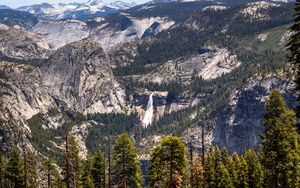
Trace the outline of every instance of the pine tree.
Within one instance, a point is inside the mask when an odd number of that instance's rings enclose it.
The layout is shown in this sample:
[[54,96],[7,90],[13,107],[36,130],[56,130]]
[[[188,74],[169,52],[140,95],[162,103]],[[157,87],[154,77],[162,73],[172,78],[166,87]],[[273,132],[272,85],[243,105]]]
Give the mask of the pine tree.
[[38,173],[36,157],[32,152],[26,149],[24,151],[24,155],[26,155],[26,158],[23,159],[27,159],[23,163],[27,165],[24,165],[26,176],[25,182],[27,186],[27,187],[32,188],[38,187]]
[[[294,11],[294,23],[290,28],[291,32],[293,33],[291,37],[290,38],[288,45],[287,45],[290,52],[289,58],[289,62],[295,65],[296,69],[296,75],[295,77],[296,89],[299,93],[300,91],[300,0],[296,0]],[[297,109],[297,115],[299,118],[300,114],[300,106],[298,103]],[[299,104],[300,102],[300,95],[298,95],[298,102]]]
[[240,160],[238,164],[237,163],[237,168],[238,180],[239,184],[238,187],[241,188],[247,188],[249,187],[248,180],[248,166],[244,158],[242,157],[240,157]]
[[225,166],[227,168],[226,164],[230,163],[229,162],[229,159],[230,157],[228,153],[226,148],[224,146],[221,152],[221,156],[222,162]]
[[217,167],[217,171],[219,171],[219,175],[217,185],[216,187],[219,188],[234,188],[230,175],[228,171],[225,166],[221,163],[219,163]]
[[123,188],[132,187],[137,187],[137,188],[142,186],[142,179],[139,160],[137,159],[137,155],[135,147],[134,147],[132,139],[126,134],[122,134],[116,139],[115,144],[113,147],[113,153],[112,176],[112,183],[117,187]]
[[239,156],[235,151],[232,155],[232,166],[230,168],[232,179],[232,181],[235,187],[238,187],[240,183],[239,172],[239,168],[240,160]]
[[81,160],[79,154],[79,147],[75,137],[72,135],[68,135],[66,141],[65,162],[66,160],[66,183],[68,188],[76,187],[80,187],[82,184],[82,165]]
[[256,153],[253,149],[248,149],[243,155],[243,156],[246,161],[248,168],[248,184],[250,188],[262,188],[263,186],[263,169],[260,162],[258,157]]
[[217,186],[216,181],[216,175],[215,170],[213,156],[214,158],[214,152],[213,147],[210,147],[210,148],[207,154],[206,155],[204,169],[204,175],[205,183],[205,187],[210,188],[215,188]]
[[14,148],[7,164],[5,177],[7,178],[8,182],[8,187],[13,188],[19,188],[24,186],[24,166],[20,155],[20,151],[18,149]]
[[[88,155],[86,160],[85,163],[84,169],[83,182],[83,187],[86,188],[95,188],[94,179],[93,181],[92,171],[94,162],[91,156],[89,155]],[[96,186],[99,187],[101,186]]]
[[6,166],[6,162],[3,156],[0,154],[0,188],[4,188],[5,186],[5,174]]
[[168,186],[167,181],[168,183],[167,169],[163,166],[164,164],[160,161],[160,157],[161,147],[159,146],[157,146],[153,151],[151,156],[149,170],[148,179],[149,177],[149,186],[153,188],[157,188],[164,187]]
[[51,158],[47,158],[43,163],[43,170],[44,172],[46,177],[45,178],[47,183],[47,187],[50,188],[57,188],[63,187],[63,183],[60,177],[59,170],[58,172],[57,166],[55,160]]
[[194,155],[191,167],[190,166],[191,170],[192,176],[193,177],[190,183],[192,188],[202,188],[204,184],[204,170],[199,158],[198,155]]
[[106,182],[105,181],[105,159],[103,153],[97,151],[94,156],[93,161],[92,171],[91,171],[93,179],[95,186],[95,187],[100,188],[105,187]]
[[[161,141],[159,145],[154,151],[151,156],[150,166],[149,171],[149,181],[151,187],[156,187],[160,186],[174,188],[182,186],[183,178],[185,174],[184,174],[186,167],[187,158],[186,157],[186,148],[181,139],[181,138],[171,136],[167,136]],[[161,171],[165,171],[162,175]],[[160,175],[160,181],[158,180]]]
[[299,166],[300,162],[299,153],[299,140],[296,129],[296,120],[295,113],[291,110],[287,108],[284,100],[282,96],[278,90],[273,90],[270,95],[265,105],[266,111],[263,122],[265,126],[265,130],[262,136],[262,163],[265,169],[265,179],[266,187],[283,187],[287,188],[292,187],[298,187],[300,186],[299,182],[300,176]]

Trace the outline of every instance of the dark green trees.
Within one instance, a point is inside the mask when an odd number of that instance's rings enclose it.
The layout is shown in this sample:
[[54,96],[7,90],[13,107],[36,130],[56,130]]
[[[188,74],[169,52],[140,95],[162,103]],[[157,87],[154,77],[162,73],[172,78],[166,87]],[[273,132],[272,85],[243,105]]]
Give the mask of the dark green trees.
[[85,161],[83,177],[83,187],[86,188],[95,188],[95,184],[94,183],[92,174],[93,164],[93,160],[91,156],[89,155],[88,154],[86,161]]
[[68,135],[66,140],[66,144],[65,159],[66,183],[68,188],[75,187],[80,187],[82,183],[82,165],[81,160],[79,154],[79,147],[77,142],[74,136],[72,135]]
[[54,159],[50,158],[48,158],[44,160],[43,165],[43,169],[42,169],[45,175],[44,179],[47,183],[47,187],[50,188],[58,188],[63,187],[63,182],[60,176],[60,174],[58,170],[57,165]]
[[105,179],[106,176],[105,175],[106,170],[105,169],[105,159],[103,153],[97,151],[94,156],[93,161],[91,172],[93,178],[93,182],[95,186],[95,187],[100,188],[105,187],[106,182]]
[[38,173],[38,166],[35,154],[31,151],[29,149],[25,149],[23,154],[24,158],[24,165],[25,179],[25,183],[26,187],[31,188],[33,188],[38,187],[39,181],[38,183],[39,178]]
[[137,159],[137,155],[135,147],[134,147],[132,139],[126,134],[122,134],[116,139],[115,144],[113,148],[113,153],[112,176],[112,182],[114,186],[122,188],[131,187],[138,188],[142,186],[142,180],[139,160]]
[[149,181],[150,187],[168,187],[172,188],[181,187],[183,182],[184,172],[186,168],[186,164],[187,160],[186,155],[186,148],[181,139],[181,138],[170,136],[165,137],[160,143],[160,145],[156,148],[152,154],[150,162],[149,173]]
[[5,176],[7,180],[7,187],[12,188],[19,188],[24,186],[24,167],[23,162],[20,155],[20,151],[16,148],[12,150],[12,153],[6,167],[6,171]]
[[[300,91],[300,1],[298,0],[296,0],[294,11],[294,23],[290,28],[291,32],[293,32],[293,33],[288,44],[288,47],[290,52],[289,61],[295,65],[296,69],[297,73],[296,71],[295,79],[296,87],[297,91]],[[299,104],[300,100],[300,96],[299,94],[298,99],[297,115],[299,118],[300,112],[300,106]]]
[[299,161],[300,163],[299,152],[299,140],[296,129],[296,117],[294,112],[286,107],[285,101],[279,91],[273,90],[270,95],[265,105],[266,111],[264,118],[265,131],[262,135],[262,151],[261,155],[262,159],[262,163],[265,168],[265,179],[266,187],[299,187],[300,174]]
[[3,156],[0,154],[0,188],[4,188],[5,186],[5,170],[6,162]]
[[248,168],[248,184],[250,188],[262,188],[263,186],[263,181],[264,173],[263,168],[258,157],[253,149],[249,149],[243,154],[243,158],[244,158],[247,164]]

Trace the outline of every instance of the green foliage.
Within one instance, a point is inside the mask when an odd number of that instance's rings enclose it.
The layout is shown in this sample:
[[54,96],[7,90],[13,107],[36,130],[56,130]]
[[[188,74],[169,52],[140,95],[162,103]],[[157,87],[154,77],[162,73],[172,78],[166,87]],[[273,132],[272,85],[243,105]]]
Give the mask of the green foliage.
[[265,107],[267,112],[265,113],[263,122],[265,126],[265,130],[262,136],[262,164],[265,168],[265,186],[270,187],[296,187],[300,186],[299,182],[300,180],[300,167],[299,144],[299,140],[298,135],[296,129],[296,117],[294,112],[286,107],[286,105],[282,95],[278,90],[273,90],[270,95],[266,102]]
[[5,182],[6,184],[5,179],[5,175],[6,165],[6,161],[4,157],[0,154],[0,188],[4,188],[5,186]]
[[15,147],[12,151],[12,152],[6,167],[6,171],[5,176],[7,180],[7,184],[9,188],[16,188],[23,187],[24,185],[24,166],[23,162],[21,158],[20,151],[16,148]]
[[142,178],[141,174],[140,163],[138,159],[137,160],[137,155],[135,147],[134,147],[132,139],[126,134],[121,134],[123,135],[118,136],[113,147],[113,152],[112,175],[112,183],[117,187],[124,187],[122,188],[131,187],[142,187]]
[[95,185],[94,181],[93,180],[92,170],[94,169],[93,166],[94,161],[93,160],[91,156],[89,155],[88,155],[86,160],[85,162],[83,178],[83,187],[86,188],[90,188],[101,187],[101,184],[100,184],[96,186]]
[[45,173],[45,177],[42,178],[44,179],[42,180],[47,181],[47,186],[50,188],[61,188],[65,185],[64,184],[60,176],[60,174],[58,170],[57,165],[55,160],[51,158],[48,158],[44,160],[43,163],[42,171]]
[[92,167],[91,172],[93,179],[94,185],[99,188],[101,187],[105,187],[106,182],[105,179],[106,168],[105,163],[105,159],[104,154],[98,151],[97,151],[94,156],[93,159],[93,163]]
[[249,149],[243,154],[243,158],[244,158],[247,164],[248,168],[248,184],[250,188],[262,188],[263,186],[263,179],[264,177],[263,172],[264,174],[263,168],[258,157],[256,153],[253,149]]
[[79,154],[80,149],[75,137],[76,136],[71,135],[67,135],[66,149],[65,154],[65,169],[66,179],[66,183],[68,187],[78,187],[82,185],[82,179],[83,171],[82,173],[83,168]]
[[109,136],[113,137],[119,135],[123,133],[128,133],[133,131],[134,127],[140,123],[139,119],[137,115],[133,113],[129,115],[112,113],[113,114],[91,114],[87,115],[87,119],[90,120],[97,122],[97,124],[93,126],[90,130],[86,140],[86,144],[88,148],[92,153],[97,151],[99,150],[103,151],[107,151],[107,146],[108,138]]
[[[34,147],[35,148],[42,153],[47,156],[50,156],[59,161],[63,161],[63,155],[61,154],[61,150],[56,147],[54,147],[53,142],[57,143],[61,143],[63,141],[57,138],[59,137],[63,137],[63,135],[65,131],[63,127],[59,129],[44,129],[43,125],[50,123],[45,119],[43,114],[41,113],[40,113],[35,115],[30,119],[26,122],[28,123],[31,130],[31,137],[29,138]],[[50,113],[51,115],[54,110],[51,110]]]
[[184,173],[186,168],[187,163],[186,152],[186,148],[181,139],[182,138],[171,136],[167,136],[161,141],[159,145],[154,151],[151,156],[149,171],[149,181],[150,187],[181,187],[182,185],[183,179],[185,175]]
[[[296,71],[295,80],[296,86],[296,90],[299,91],[300,91],[300,1],[298,0],[296,0],[294,10],[294,14],[293,12],[294,18],[294,22],[292,26],[290,28],[291,32],[293,32],[287,45],[288,48],[290,53],[289,54],[289,62],[295,65]],[[300,116],[300,105],[298,104],[297,111],[297,115]],[[300,96],[298,96],[298,102],[299,104],[300,102]]]
[[38,187],[39,182],[38,181],[38,162],[34,153],[33,153],[29,150],[25,149],[23,155],[25,155],[24,159],[24,163],[25,177],[26,177],[25,182],[27,187],[30,188],[34,188]]

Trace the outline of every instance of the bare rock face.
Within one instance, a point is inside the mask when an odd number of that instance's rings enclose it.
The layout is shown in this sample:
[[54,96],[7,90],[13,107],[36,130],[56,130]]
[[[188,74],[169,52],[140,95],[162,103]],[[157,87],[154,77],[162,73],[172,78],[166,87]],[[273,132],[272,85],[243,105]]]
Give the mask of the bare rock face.
[[[7,148],[14,145],[21,144],[20,135],[30,135],[31,130],[28,125],[27,120],[39,113],[45,114],[52,108],[74,111],[87,114],[94,113],[123,113],[126,105],[124,91],[114,77],[107,56],[99,45],[89,41],[84,40],[69,44],[55,52],[39,67],[26,64],[19,64],[12,62],[0,61],[0,99],[1,103],[0,110],[0,146]],[[60,127],[63,123],[59,124],[50,122],[49,127],[45,126],[43,129]],[[30,143],[25,137],[24,142]]]
[[81,21],[75,20],[46,20],[39,22],[32,30],[33,32],[38,34],[42,36],[42,37],[48,44],[52,49],[57,49],[69,43],[81,40],[81,39],[86,38],[89,34],[89,29],[86,24],[86,23]]
[[40,71],[36,68],[30,65],[21,64],[17,64],[9,62],[0,61],[0,103],[1,101],[0,110],[0,146],[5,150],[10,146],[17,146],[25,142],[30,144],[25,135],[30,134],[30,129],[27,124],[26,119],[30,118],[37,113],[46,111],[53,106],[55,106],[55,102],[48,94],[46,90],[44,90],[43,85],[41,81],[41,76]]
[[286,80],[282,80],[277,77],[270,76],[265,78],[251,80],[243,90],[233,92],[231,96],[231,103],[229,108],[215,111],[212,116],[215,121],[216,125],[212,132],[213,136],[212,143],[217,144],[221,147],[226,146],[229,151],[234,151],[243,152],[245,149],[253,147],[259,150],[260,138],[260,133],[264,130],[264,126],[262,124],[262,120],[265,110],[263,105],[268,95],[272,89],[279,89],[284,96],[288,106],[291,108],[295,108],[296,98],[292,92],[293,83]]
[[69,109],[87,114],[88,113],[94,113],[99,112],[99,113],[122,112],[125,105],[125,94],[118,83],[115,80],[112,71],[110,67],[108,58],[101,47],[96,43],[85,40],[83,40],[65,46],[61,48],[51,56],[47,62],[43,65],[41,69],[43,73],[43,82],[50,95],[56,100],[58,104]]
[[43,59],[47,57],[49,53],[49,49],[48,44],[43,41],[39,35],[33,34],[24,30],[10,27],[0,24],[0,57],[3,56],[9,58],[13,58],[21,60]]
[[189,82],[193,76],[202,78],[205,80],[209,80],[214,79],[224,74],[229,73],[241,65],[241,62],[237,59],[236,55],[233,54],[228,50],[224,48],[205,48],[200,50],[198,55],[194,55],[190,57],[175,59],[177,60],[171,60],[167,62],[161,67],[158,68],[146,75],[140,76],[139,81],[146,82],[162,83],[166,83],[171,82],[177,80],[183,82]]

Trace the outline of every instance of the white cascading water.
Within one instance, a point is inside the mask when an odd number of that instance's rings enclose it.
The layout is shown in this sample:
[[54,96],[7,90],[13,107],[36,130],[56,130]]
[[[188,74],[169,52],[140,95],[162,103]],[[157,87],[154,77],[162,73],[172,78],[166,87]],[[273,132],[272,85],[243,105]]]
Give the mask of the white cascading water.
[[142,122],[144,127],[147,128],[147,126],[152,124],[153,112],[153,92],[149,97],[149,98],[146,111],[145,114],[145,115]]

